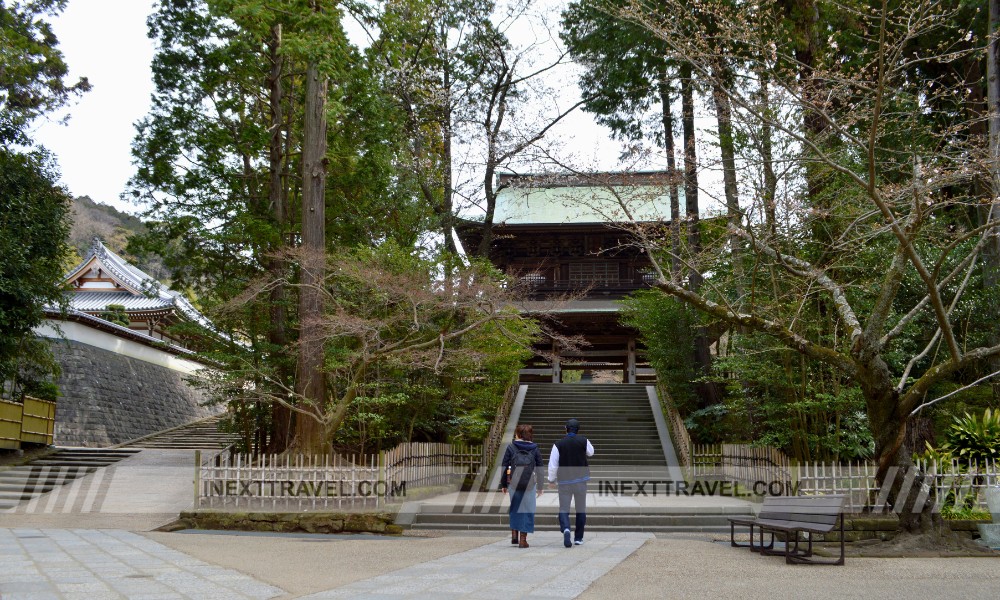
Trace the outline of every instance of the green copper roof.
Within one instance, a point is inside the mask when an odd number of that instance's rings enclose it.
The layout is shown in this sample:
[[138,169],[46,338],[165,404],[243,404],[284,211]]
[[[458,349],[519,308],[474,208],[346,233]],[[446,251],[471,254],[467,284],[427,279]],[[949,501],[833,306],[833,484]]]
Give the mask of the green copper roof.
[[568,186],[564,187],[508,187],[498,193],[494,222],[510,224],[560,224],[600,223],[637,221],[642,222],[669,221],[671,217],[668,189],[664,186],[618,186],[612,187]]

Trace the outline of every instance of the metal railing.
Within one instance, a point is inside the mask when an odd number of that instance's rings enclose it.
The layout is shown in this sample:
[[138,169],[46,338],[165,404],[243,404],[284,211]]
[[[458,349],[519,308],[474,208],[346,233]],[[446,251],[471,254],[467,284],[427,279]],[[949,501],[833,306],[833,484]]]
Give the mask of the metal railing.
[[689,433],[684,422],[671,397],[661,382],[656,383],[656,392],[665,415],[680,466],[688,474],[692,466],[693,448]]
[[484,441],[481,463],[480,472],[487,474],[498,451],[503,441],[511,410],[519,388],[519,373],[515,373],[512,377],[507,388],[504,398],[498,410],[494,421]]

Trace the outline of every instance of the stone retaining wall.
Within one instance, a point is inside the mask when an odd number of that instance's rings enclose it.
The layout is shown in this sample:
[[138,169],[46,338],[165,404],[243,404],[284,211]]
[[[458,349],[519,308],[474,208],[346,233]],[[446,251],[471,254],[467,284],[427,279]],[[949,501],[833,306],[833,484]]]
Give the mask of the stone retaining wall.
[[172,530],[188,529],[291,532],[322,533],[330,534],[341,533],[372,533],[397,535],[402,533],[403,528],[394,524],[395,515],[387,512],[325,513],[235,512],[207,510],[182,512],[178,521],[163,529]]
[[[844,537],[847,542],[861,541],[878,539],[884,541],[890,540],[895,537],[898,531],[898,518],[894,515],[881,515],[877,516],[865,515],[845,515],[844,528]],[[977,524],[984,521],[960,520],[949,520],[947,522],[953,532],[968,538],[978,537],[978,531]],[[834,532],[817,538],[827,541],[839,541],[839,532]]]
[[207,397],[185,381],[185,373],[76,341],[52,339],[51,350],[63,370],[58,382],[61,394],[57,401],[55,432],[55,444],[63,446],[107,447],[197,420],[219,413],[218,408],[201,406]]

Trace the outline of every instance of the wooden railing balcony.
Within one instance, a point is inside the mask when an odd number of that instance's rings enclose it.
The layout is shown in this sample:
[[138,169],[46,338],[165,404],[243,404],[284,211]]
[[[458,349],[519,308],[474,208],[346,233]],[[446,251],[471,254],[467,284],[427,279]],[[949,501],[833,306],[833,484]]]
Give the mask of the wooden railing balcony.
[[624,295],[637,290],[650,288],[652,284],[651,280],[641,279],[625,279],[594,281],[568,281],[532,280],[522,279],[522,283],[530,287],[531,295],[540,296],[572,292],[581,292],[586,291],[588,296],[593,295],[607,296],[612,295]]

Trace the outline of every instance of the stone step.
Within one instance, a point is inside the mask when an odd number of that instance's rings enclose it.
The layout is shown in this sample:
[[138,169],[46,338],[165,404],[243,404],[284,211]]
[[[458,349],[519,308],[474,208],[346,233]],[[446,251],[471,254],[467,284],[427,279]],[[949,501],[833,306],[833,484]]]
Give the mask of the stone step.
[[5,482],[44,479],[50,479],[78,474],[83,475],[96,471],[97,467],[83,467],[74,465],[65,467],[45,467],[29,468],[22,470],[12,470],[0,472],[0,482]]
[[543,403],[535,405],[544,408],[548,405],[543,402],[550,401],[561,406],[573,406],[597,410],[605,409],[611,406],[620,406],[624,408],[639,408],[649,406],[649,399],[645,396],[632,398],[616,396],[608,396],[600,398],[582,398],[571,396],[563,396],[547,394],[525,394],[525,400]]
[[[698,532],[727,533],[730,529],[727,515],[705,515],[686,519],[682,516],[664,516],[600,515],[587,512],[587,532],[614,531],[645,532]],[[419,514],[409,527],[420,530],[509,531],[509,518],[505,511],[501,514],[469,515],[429,515]],[[558,531],[558,519],[556,515],[540,513],[535,518],[536,531]],[[571,523],[574,518],[571,513]]]
[[61,448],[54,453],[20,466],[0,472],[0,509],[14,508],[21,502],[37,498],[77,479],[83,477],[135,454],[139,450],[119,450],[76,448]]
[[218,450],[223,449],[231,445],[238,439],[237,435],[218,431],[218,424],[221,417],[213,417],[205,419],[128,442],[127,447],[132,448],[142,448],[192,450],[204,449],[209,450]]
[[635,481],[660,481],[672,479],[645,385],[529,384],[517,419],[519,423],[529,423],[533,426],[534,440],[540,447],[546,460],[552,445],[565,435],[565,421],[571,417],[581,419],[581,433],[593,442],[597,454],[590,459],[591,476],[590,491],[597,492],[599,487]]
[[[54,482],[41,485],[33,485],[31,484],[22,486],[10,485],[0,485],[0,498],[8,497],[8,495],[28,493],[45,493],[59,486]],[[60,486],[63,482],[59,482]]]
[[139,450],[119,448],[101,448],[79,447],[59,447],[53,454],[48,456],[61,454],[80,455],[96,454],[105,455],[129,455],[137,453]]
[[56,467],[94,467],[96,468],[108,466],[118,461],[115,460],[90,460],[86,459],[72,460],[69,459],[57,460],[44,459],[44,460],[35,461],[31,464],[35,466]]
[[[617,454],[625,454],[632,453],[641,454],[646,451],[662,456],[662,451],[656,452],[659,442],[659,438],[651,437],[635,443],[623,444],[611,444],[606,440],[602,440],[598,438],[589,438],[596,452],[595,456]],[[539,440],[536,436],[535,440],[544,457],[550,453],[554,443],[558,441],[558,438],[547,440]]]
[[49,492],[55,488],[51,488],[47,489],[43,489],[17,492],[0,492],[0,501],[3,501],[17,503],[35,498]]
[[[588,508],[587,521],[588,528],[592,525],[627,526],[646,526],[650,525],[671,526],[728,526],[727,518],[734,515],[710,514],[613,514],[591,512]],[[510,522],[505,506],[499,512],[491,513],[419,513],[414,522],[423,525],[438,523],[456,525],[487,525],[491,524],[504,525]],[[556,526],[558,521],[557,512],[554,508],[550,511],[537,511],[535,518],[536,526]]]
[[569,392],[553,390],[537,390],[534,385],[530,385],[525,395],[526,397],[539,398],[560,398],[583,402],[599,402],[609,400],[637,403],[644,402],[648,402],[648,394],[645,389],[637,391],[635,390],[626,390],[615,392],[602,393],[576,392]]

